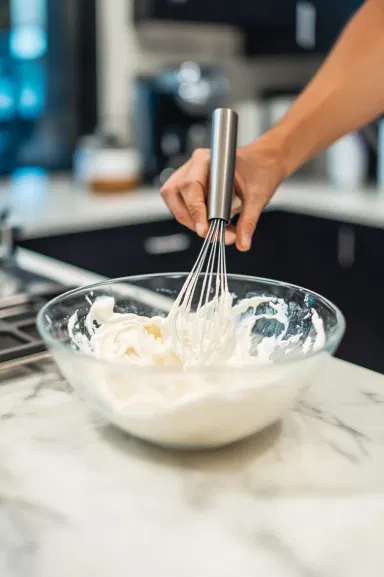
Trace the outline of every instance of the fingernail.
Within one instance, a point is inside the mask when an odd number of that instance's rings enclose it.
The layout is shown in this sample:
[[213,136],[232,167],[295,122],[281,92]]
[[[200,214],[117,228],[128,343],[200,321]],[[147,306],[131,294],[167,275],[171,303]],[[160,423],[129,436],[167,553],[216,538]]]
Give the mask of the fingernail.
[[236,234],[235,232],[230,230],[226,230],[225,233],[225,244],[233,244],[236,238]]
[[195,228],[197,233],[200,237],[204,237],[205,233],[205,227],[203,223],[197,222]]
[[250,248],[251,244],[251,235],[247,234],[243,234],[242,237],[242,247],[244,250],[248,250]]

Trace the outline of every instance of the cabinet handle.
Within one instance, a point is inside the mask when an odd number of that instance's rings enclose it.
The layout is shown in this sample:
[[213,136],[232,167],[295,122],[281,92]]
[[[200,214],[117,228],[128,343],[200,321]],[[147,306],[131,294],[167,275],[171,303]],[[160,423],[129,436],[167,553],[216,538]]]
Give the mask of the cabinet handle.
[[355,258],[355,234],[352,228],[346,227],[341,227],[338,232],[338,248],[337,246],[338,260],[339,264],[344,268],[350,268],[353,266]]
[[309,1],[298,1],[296,7],[296,44],[302,48],[307,50],[315,48],[316,42],[316,9],[313,3]]
[[144,248],[147,253],[151,255],[155,255],[168,254],[184,251],[191,247],[191,239],[188,235],[184,234],[174,234],[174,235],[151,237],[147,238],[144,242]]

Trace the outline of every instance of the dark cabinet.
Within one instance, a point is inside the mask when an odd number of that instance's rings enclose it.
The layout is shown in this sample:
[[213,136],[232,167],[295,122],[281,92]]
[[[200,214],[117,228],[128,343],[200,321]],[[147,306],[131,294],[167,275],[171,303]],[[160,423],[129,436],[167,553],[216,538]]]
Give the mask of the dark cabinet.
[[278,233],[280,225],[279,218],[279,214],[275,212],[266,212],[261,215],[253,240],[250,252],[239,252],[234,245],[226,248],[227,267],[227,271],[231,273],[277,279],[281,277],[280,272]]
[[362,4],[364,0],[237,0],[235,3],[231,0],[153,0],[134,0],[134,19],[137,24],[147,21],[185,21],[227,24],[241,28],[245,33],[245,50],[247,54],[266,54],[327,53],[335,41],[345,23]]
[[381,304],[381,297],[384,293],[384,272],[380,264],[384,250],[384,230],[361,226],[344,226],[344,232],[349,235],[349,242],[354,252],[354,260],[352,266],[348,269],[344,269],[340,286],[342,290],[342,302],[341,306],[347,321],[347,329],[346,336],[339,350],[340,357],[384,374],[384,356],[382,350],[382,344],[384,324],[384,309]]
[[[162,221],[72,234],[59,235],[47,238],[40,238],[23,241],[20,245],[43,254],[109,277],[118,277],[128,275],[180,271],[188,271],[192,268],[202,244],[202,240],[194,233],[185,228],[172,219]],[[278,244],[276,238],[276,213],[264,213],[261,218],[253,243],[253,250],[242,254],[234,247],[227,247],[227,270],[232,273],[278,277],[277,255]]]
[[132,275],[173,271],[187,271],[191,269],[198,253],[201,243],[200,238],[171,219],[157,222],[99,230],[88,231],[76,234],[69,234],[25,241],[21,245],[43,254],[109,277],[118,277]]
[[134,0],[134,19],[136,23],[147,20],[190,21],[194,22],[223,23],[243,27],[256,22],[261,25],[281,24],[287,16],[295,10],[296,0],[270,0],[266,2],[262,0],[237,0],[235,4],[232,0],[186,0]]
[[325,54],[329,52],[344,26],[358,8],[363,4],[363,0],[297,0],[286,3],[281,0],[278,10],[283,6],[285,10],[282,26],[275,11],[275,17],[267,25],[259,21],[256,15],[245,27],[246,31],[246,51],[248,55],[263,54],[287,54],[306,53]]
[[278,244],[277,267],[278,278],[309,289],[318,293],[326,295],[330,298],[337,297],[334,290],[336,277],[340,269],[337,253],[339,226],[337,222],[309,216],[277,212],[275,228],[276,242]]
[[[348,224],[331,220],[279,211],[266,211],[262,215],[258,224],[251,251],[242,254],[234,247],[227,248],[227,270],[231,273],[263,277],[286,281],[312,290],[325,296],[339,307],[346,317],[347,331],[338,353],[340,358],[380,372],[384,373],[384,356],[381,349],[382,335],[384,324],[384,309],[381,305],[381,296],[384,292],[384,272],[380,265],[384,249],[384,230]],[[21,243],[24,247],[109,277],[119,277],[129,275],[178,271],[190,271],[196,259],[203,240],[170,219],[158,222],[30,240]]]
[[384,310],[380,302],[380,295],[384,293],[384,273],[379,265],[381,257],[384,252],[384,230],[308,216],[291,214],[281,212],[275,213],[274,232],[279,244],[279,250],[273,249],[276,260],[275,277],[310,289],[325,296],[340,308],[346,318],[347,328],[345,336],[337,353],[338,357],[384,374],[384,356],[381,349],[381,345],[384,322]]
[[329,51],[344,26],[353,15],[363,4],[365,0],[314,0],[313,3],[316,8],[317,18],[316,29],[317,45],[321,51]]

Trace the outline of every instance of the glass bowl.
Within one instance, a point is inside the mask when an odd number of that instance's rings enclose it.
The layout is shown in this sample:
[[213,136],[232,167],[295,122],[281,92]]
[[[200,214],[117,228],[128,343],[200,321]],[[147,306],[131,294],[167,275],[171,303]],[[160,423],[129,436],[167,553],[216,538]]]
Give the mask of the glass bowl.
[[[283,299],[286,305],[288,323],[285,338],[297,336],[289,350],[281,350],[278,346],[271,354],[272,363],[262,362],[256,365],[197,367],[186,371],[176,367],[135,366],[123,361],[108,362],[81,351],[73,344],[68,329],[68,321],[77,310],[77,319],[73,329],[88,341],[86,318],[92,303],[99,297],[112,296],[115,300],[115,312],[129,312],[150,317],[155,315],[166,316],[186,279],[186,273],[168,273],[122,278],[67,292],[47,304],[38,315],[38,329],[64,376],[85,400],[108,421],[134,436],[164,446],[179,448],[210,448],[225,445],[254,434],[280,419],[295,403],[298,397],[311,383],[326,359],[334,353],[342,338],[345,328],[345,321],[340,311],[328,300],[308,290],[282,282],[237,275],[228,275],[229,288],[235,304],[245,298],[264,295],[274,299]],[[263,318],[256,322],[252,332],[252,340],[259,343],[282,331],[283,327],[276,318]],[[314,311],[323,324],[324,336],[320,348],[309,350],[305,343],[313,328],[311,318]]]

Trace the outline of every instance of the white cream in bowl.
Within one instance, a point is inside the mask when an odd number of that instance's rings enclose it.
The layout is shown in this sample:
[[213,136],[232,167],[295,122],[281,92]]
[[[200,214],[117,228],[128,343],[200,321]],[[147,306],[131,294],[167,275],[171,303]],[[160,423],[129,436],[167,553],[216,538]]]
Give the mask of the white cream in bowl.
[[[211,447],[223,445],[245,437],[276,421],[291,407],[300,391],[309,383],[318,365],[320,354],[285,363],[274,363],[275,354],[287,355],[296,348],[300,335],[288,336],[288,309],[284,300],[265,296],[256,296],[244,300],[232,307],[231,319],[224,333],[217,335],[217,346],[209,359],[204,358],[204,364],[190,363],[191,356],[184,346],[180,348],[180,335],[175,335],[168,317],[144,317],[129,313],[115,313],[113,297],[99,297],[92,305],[86,320],[86,335],[80,328],[77,312],[69,319],[68,328],[74,348],[85,354],[75,355],[61,351],[56,354],[56,359],[68,379],[109,421],[136,436],[159,444],[178,447]],[[316,311],[312,309],[312,328],[301,347],[304,353],[315,352],[323,349],[325,338],[323,324]],[[257,321],[274,319],[282,329],[276,334],[258,339],[254,330]],[[259,305],[264,305],[263,312],[258,313]]]

